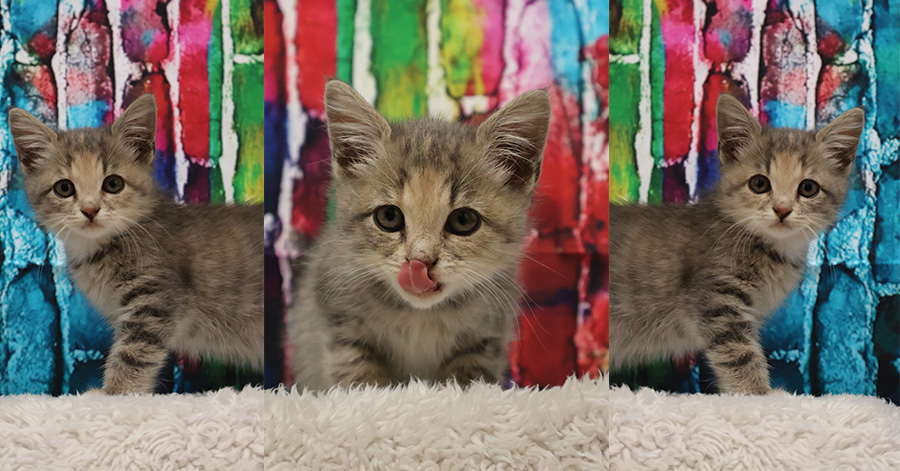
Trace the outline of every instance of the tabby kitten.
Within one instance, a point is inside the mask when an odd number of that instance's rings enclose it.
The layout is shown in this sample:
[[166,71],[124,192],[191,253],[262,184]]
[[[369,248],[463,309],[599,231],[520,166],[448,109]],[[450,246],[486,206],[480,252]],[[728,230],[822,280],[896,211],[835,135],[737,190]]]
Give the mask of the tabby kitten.
[[850,173],[864,123],[862,109],[850,109],[817,133],[790,129],[771,129],[760,125],[734,97],[722,95],[717,104],[718,149],[722,176],[713,192],[694,205],[611,206],[610,289],[610,349],[613,369],[704,350],[722,391],[758,394],[770,392],[767,361],[760,344],[759,327],[796,286],[804,271],[808,246],[818,233],[832,228],[846,195]]
[[325,101],[332,158],[335,216],[312,251],[288,320],[292,367],[299,385],[319,390],[337,384],[386,384],[407,381],[412,377],[428,380],[456,380],[463,385],[479,378],[493,383],[502,380],[507,363],[507,347],[518,311],[516,275],[527,224],[527,213],[539,172],[549,123],[550,109],[548,94],[540,89],[523,94],[476,128],[428,119],[390,124],[347,84],[333,80],[326,85]]
[[55,233],[64,243],[69,272],[76,285],[115,328],[114,342],[106,362],[102,391],[109,394],[153,391],[157,374],[171,349],[195,356],[212,356],[229,363],[261,367],[263,362],[263,211],[261,206],[178,205],[156,188],[152,177],[156,124],[156,103],[151,95],[138,98],[111,127],[55,132],[27,112],[13,108],[9,113],[9,122],[24,179],[26,193],[40,227]]

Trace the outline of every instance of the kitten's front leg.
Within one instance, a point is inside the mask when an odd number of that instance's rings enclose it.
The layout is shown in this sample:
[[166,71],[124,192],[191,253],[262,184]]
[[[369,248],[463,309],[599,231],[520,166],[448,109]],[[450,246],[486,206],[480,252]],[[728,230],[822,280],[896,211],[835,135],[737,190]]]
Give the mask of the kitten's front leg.
[[750,315],[739,308],[729,305],[721,305],[703,312],[702,331],[706,345],[706,355],[717,378],[720,391],[725,393],[766,394],[771,392],[767,361],[760,343],[758,328]]
[[329,353],[330,359],[328,363],[329,375],[332,379],[334,384],[339,384],[343,386],[371,384],[369,385],[386,386],[391,383],[388,372],[387,364],[384,355],[373,346],[359,339],[338,339],[332,344]]
[[171,323],[171,317],[167,311],[151,306],[137,306],[123,316],[116,328],[114,343],[105,365],[104,380],[102,391],[107,394],[152,393],[155,387],[157,375],[165,363],[169,349],[167,345],[174,329]]
[[454,379],[461,385],[465,385],[482,378],[485,382],[498,383],[502,377],[504,368],[506,364],[506,356],[500,339],[492,337],[479,340],[475,342],[463,345],[455,350],[448,359],[443,362],[438,373],[438,380],[445,381]]

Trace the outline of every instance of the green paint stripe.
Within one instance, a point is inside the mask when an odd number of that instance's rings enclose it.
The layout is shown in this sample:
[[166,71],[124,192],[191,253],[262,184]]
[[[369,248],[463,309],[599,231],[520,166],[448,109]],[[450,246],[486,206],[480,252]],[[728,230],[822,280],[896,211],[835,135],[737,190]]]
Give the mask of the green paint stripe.
[[210,202],[214,204],[221,204],[225,202],[225,192],[220,163],[222,152],[222,100],[223,78],[223,31],[221,2],[218,2],[213,17],[213,25],[208,52],[209,87],[210,141],[209,147],[211,171],[211,187]]
[[[610,10],[610,27],[613,34],[610,35],[610,54],[636,54],[639,50],[639,40],[643,22],[642,18],[643,12],[642,0],[613,0]],[[614,23],[617,17],[613,13],[617,11],[620,12],[618,24],[618,28]]]
[[426,0],[372,0],[371,31],[373,43],[373,51],[371,61],[371,71],[377,82],[376,108],[389,119],[401,119],[421,117],[427,115],[427,42],[425,27],[425,14]]
[[264,153],[263,106],[263,76],[264,72],[262,63],[250,63],[248,64],[235,64],[233,79],[234,100],[235,104],[234,124],[239,143],[237,162],[237,169],[234,179],[234,201],[262,202],[263,198],[263,157]]
[[612,62],[610,66],[610,76],[616,79],[610,81],[610,180],[609,200],[613,203],[624,201],[637,201],[639,197],[640,180],[637,174],[634,143],[638,122],[638,105],[640,97],[640,73],[638,64],[625,64]]
[[664,157],[664,92],[665,70],[665,47],[660,28],[660,17],[657,2],[651,5],[652,16],[650,46],[650,69],[652,134],[651,147],[651,153],[654,163],[648,195],[648,203],[661,203],[663,198],[662,179],[662,165]]
[[337,17],[336,78],[348,83],[352,82],[352,69],[354,42],[354,24],[357,5],[356,0],[337,0]]
[[484,34],[482,30],[479,14],[470,0],[441,0],[441,39],[440,48],[441,64],[444,70],[449,95],[455,98],[465,96],[470,81],[474,80],[474,94],[484,94],[484,87],[482,77],[481,51]]
[[263,0],[231,0],[230,9],[230,23],[232,35],[234,39],[234,49],[236,54],[244,54],[248,55],[263,54],[264,48],[263,28],[264,7]]

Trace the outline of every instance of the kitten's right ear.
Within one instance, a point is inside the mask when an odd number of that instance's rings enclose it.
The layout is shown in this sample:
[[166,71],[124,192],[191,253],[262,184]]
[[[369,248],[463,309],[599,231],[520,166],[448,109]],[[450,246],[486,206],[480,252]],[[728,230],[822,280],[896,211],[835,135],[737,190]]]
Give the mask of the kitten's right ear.
[[12,108],[7,116],[10,130],[21,167],[26,172],[33,170],[38,162],[52,153],[57,137],[56,133],[31,114],[19,108]]
[[737,99],[730,95],[724,94],[719,96],[716,108],[716,114],[719,158],[723,163],[727,163],[736,161],[740,149],[750,144],[754,138],[760,134],[762,129],[758,122]]
[[332,153],[334,173],[336,177],[348,175],[354,167],[378,155],[383,148],[383,143],[390,135],[391,131],[389,123],[357,92],[347,84],[338,80],[330,80],[325,86],[325,108],[327,119],[327,128]]

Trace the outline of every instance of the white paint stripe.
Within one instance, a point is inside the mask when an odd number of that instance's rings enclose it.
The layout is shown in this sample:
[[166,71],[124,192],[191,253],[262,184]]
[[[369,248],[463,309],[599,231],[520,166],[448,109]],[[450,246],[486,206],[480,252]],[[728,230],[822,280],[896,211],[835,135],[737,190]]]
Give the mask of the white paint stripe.
[[233,54],[233,62],[236,64],[264,64],[264,54]]
[[176,201],[183,201],[185,185],[187,181],[188,165],[183,146],[183,128],[181,122],[180,97],[180,83],[179,79],[181,46],[179,37],[180,15],[180,0],[170,0],[167,6],[167,14],[169,21],[170,38],[169,36],[170,55],[163,61],[162,65],[165,77],[170,86],[170,98],[173,117],[173,137],[175,149],[174,165],[176,184],[175,183]]
[[504,66],[499,87],[498,106],[502,106],[516,97],[518,93],[518,75],[519,67],[517,49],[521,41],[518,35],[521,20],[524,10],[525,4],[523,0],[509,0],[506,5],[506,10],[504,14],[504,38],[502,54]]
[[703,87],[706,82],[711,67],[710,62],[701,54],[700,46],[703,42],[703,28],[706,18],[706,3],[700,0],[694,0],[693,7],[694,40],[691,47],[694,74],[693,95],[693,105],[691,129],[691,141],[688,155],[684,164],[685,180],[688,186],[690,201],[696,201],[698,194],[699,164],[698,159],[699,155],[701,116],[701,112],[703,97]]
[[759,83],[760,83],[759,70],[761,59],[761,39],[767,0],[753,0],[752,7],[752,22],[750,40],[750,46],[743,61],[731,63],[732,77],[737,80],[741,80],[746,84],[750,101],[751,113],[758,119],[760,114]]
[[639,121],[639,127],[635,135],[635,141],[634,145],[636,165],[640,180],[640,189],[639,198],[641,203],[647,203],[650,182],[654,166],[654,161],[651,151],[651,108],[650,63],[650,29],[652,20],[651,3],[646,0],[643,4],[643,17],[641,34],[639,39],[640,73],[640,98],[638,107]]
[[371,72],[371,58],[373,43],[370,32],[371,14],[371,0],[358,0],[354,20],[354,45],[353,52],[352,85],[369,103],[374,105],[377,94],[376,80]]
[[232,36],[230,21],[230,0],[222,0],[221,7],[223,62],[222,91],[221,102],[222,108],[221,127],[222,151],[219,160],[219,165],[222,175],[226,204],[234,203],[234,179],[237,169],[237,164],[239,143],[237,134],[234,125],[234,115],[235,111],[233,83],[234,57],[234,40]]
[[112,42],[112,59],[114,71],[113,79],[113,110],[115,117],[120,114],[124,105],[125,88],[127,84],[133,77],[137,77],[137,65],[132,63],[126,55],[122,39],[121,10],[121,0],[107,0],[106,4],[108,12],[108,19],[110,26]]
[[[278,0],[278,5],[283,15],[282,30],[284,36],[285,46],[287,117],[288,156],[285,160],[280,186],[278,206],[278,217],[282,225],[282,232],[274,242],[275,253],[281,259],[290,259],[299,254],[294,244],[291,224],[293,204],[293,189],[295,180],[302,177],[299,171],[299,158],[300,150],[305,140],[306,117],[301,108],[298,85],[299,68],[296,62],[296,47],[294,41],[296,34],[296,0]],[[288,264],[288,270],[282,269],[281,274],[284,281],[283,290],[286,302],[290,302],[290,292],[291,272]]]
[[460,113],[459,106],[448,94],[445,73],[440,61],[440,45],[442,32],[440,27],[441,15],[441,0],[428,0],[426,7],[426,22],[428,67],[427,78],[428,112],[431,117],[454,121],[458,119]]
[[59,130],[68,130],[67,115],[68,102],[67,91],[67,40],[73,27],[73,21],[79,16],[84,5],[77,0],[62,0],[58,3],[57,22],[56,51],[51,59],[51,65],[57,87],[57,126]]
[[624,55],[610,54],[610,63],[625,64],[637,64],[640,62],[641,58],[640,54],[628,54]]
[[812,0],[790,0],[789,9],[796,20],[800,22],[800,31],[804,36],[806,47],[805,55],[806,59],[806,89],[807,93],[806,100],[806,130],[815,130],[816,120],[816,100],[818,79],[821,66],[821,59],[817,51],[815,7]]

